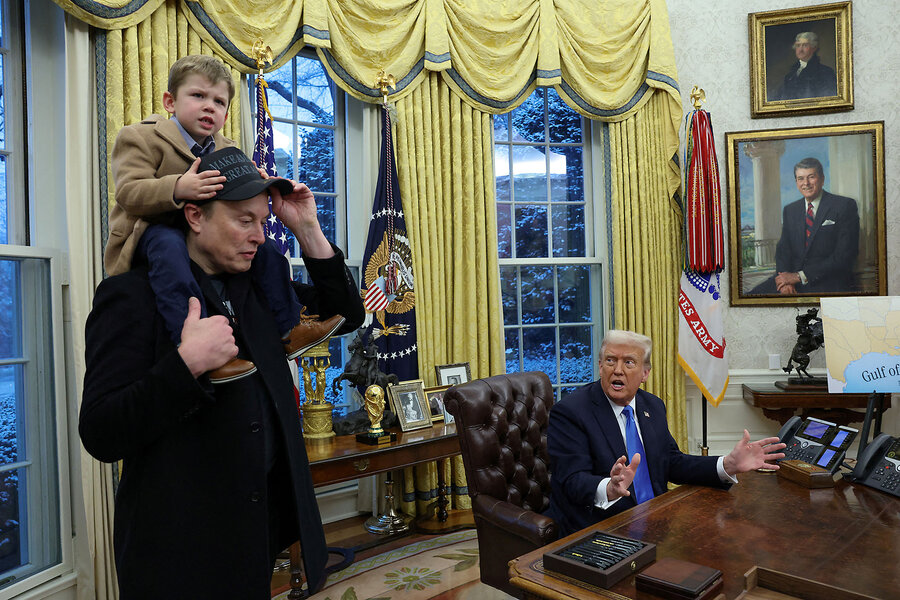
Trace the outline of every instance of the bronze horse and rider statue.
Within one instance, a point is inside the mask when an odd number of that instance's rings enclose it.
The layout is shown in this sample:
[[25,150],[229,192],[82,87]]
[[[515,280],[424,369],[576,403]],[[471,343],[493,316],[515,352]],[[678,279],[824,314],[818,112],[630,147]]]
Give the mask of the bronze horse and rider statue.
[[789,383],[821,384],[825,379],[811,376],[806,370],[810,362],[809,354],[819,348],[824,346],[824,337],[822,320],[818,316],[818,308],[809,308],[805,314],[801,314],[796,317],[796,331],[798,336],[787,365],[782,370],[787,373],[796,370],[798,377],[789,379]]

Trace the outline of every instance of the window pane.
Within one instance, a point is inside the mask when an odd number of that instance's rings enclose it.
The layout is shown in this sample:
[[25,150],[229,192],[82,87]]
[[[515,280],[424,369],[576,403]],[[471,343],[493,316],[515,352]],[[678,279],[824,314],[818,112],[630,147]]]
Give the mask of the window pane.
[[593,380],[593,366],[591,340],[591,329],[588,325],[581,327],[560,327],[559,331],[560,339],[560,381],[565,382],[584,382]]
[[505,349],[506,369],[507,373],[519,372],[521,370],[520,363],[519,338],[519,329],[515,328],[513,329],[507,329],[505,333]]
[[495,142],[508,142],[509,131],[508,128],[508,115],[493,115],[493,133]]
[[23,557],[24,546],[27,546],[27,537],[23,540],[20,524],[22,520],[24,506],[27,502],[23,484],[21,495],[19,478],[21,469],[0,473],[0,517],[0,575],[27,563],[27,558]]
[[521,267],[522,291],[522,323],[553,323],[555,319],[553,269],[552,267]]
[[[0,148],[6,148],[6,130],[5,126],[6,118],[5,110],[6,104],[5,100],[6,94],[0,93]],[[0,54],[0,77],[2,77],[4,62],[4,55]],[[2,25],[0,25],[0,31],[2,31]]]
[[518,281],[515,267],[500,267],[502,303],[504,320],[506,325],[518,324]]
[[321,227],[325,236],[328,240],[336,240],[336,235],[337,223],[335,207],[335,197],[331,195],[316,195],[315,199],[318,210],[317,216]]
[[513,146],[513,174],[514,198],[516,202],[538,201],[547,202],[547,174],[546,159],[542,148],[533,146]]
[[513,129],[512,136],[512,141],[544,142],[545,138],[544,88],[537,88],[525,102],[511,112],[511,120]]
[[292,125],[279,122],[273,122],[273,130],[275,154],[276,175],[290,179],[295,179],[294,154],[294,147],[292,139],[292,133],[293,129]]
[[562,206],[558,205],[552,206],[553,232],[553,257],[582,257],[586,255],[584,220],[584,204],[567,204]]
[[557,383],[558,379],[556,367],[556,352],[555,329],[550,327],[540,328],[522,328],[523,336],[524,371],[542,371],[548,375],[552,383]]
[[7,174],[7,156],[0,154],[0,243],[4,244],[9,243],[8,218],[8,192],[9,186]]
[[510,191],[509,166],[509,146],[504,146],[495,146],[494,161],[496,192],[496,202],[511,201]]
[[334,124],[334,96],[335,90],[319,60],[299,56],[295,59],[297,71],[297,120],[330,125]]
[[524,205],[516,204],[516,257],[521,258],[531,258],[548,257],[547,205]]
[[582,147],[551,147],[551,189],[550,193],[552,201],[571,201],[584,202]]
[[328,129],[307,127],[300,127],[298,141],[300,160],[298,177],[300,181],[305,183],[313,192],[335,192],[334,136],[334,132]]
[[561,266],[557,268],[559,303],[559,322],[566,323],[591,322],[591,297],[590,266]]
[[[267,84],[267,101],[270,113],[274,119],[293,119],[291,74],[291,66],[289,62],[288,64],[271,73],[264,74],[264,78]],[[256,108],[256,91],[255,86],[251,90],[251,105],[254,113]]]
[[[20,425],[16,404],[16,388],[22,386],[22,365],[7,365],[0,368],[0,465],[6,465],[19,461],[22,454],[20,445],[25,441],[19,434]],[[3,496],[0,492],[0,506],[3,506]],[[0,518],[0,530],[4,521]]]
[[21,311],[23,307],[21,303],[20,280],[20,262],[12,260],[0,260],[0,358],[17,358],[21,356],[22,331],[21,326]]
[[583,139],[582,126],[583,121],[580,115],[563,102],[559,97],[555,89],[548,88],[548,115],[550,143],[582,143]]
[[512,258],[512,219],[511,215],[512,205],[508,203],[497,203],[498,250],[500,258]]

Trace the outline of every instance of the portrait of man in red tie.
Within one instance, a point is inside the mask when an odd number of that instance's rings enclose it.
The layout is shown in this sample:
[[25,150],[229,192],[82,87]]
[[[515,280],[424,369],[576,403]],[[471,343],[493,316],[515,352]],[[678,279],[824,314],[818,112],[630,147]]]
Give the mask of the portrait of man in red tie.
[[793,170],[796,186],[802,197],[784,207],[782,215],[782,229],[775,253],[776,273],[753,288],[749,294],[778,294],[789,295],[809,293],[851,291],[855,289],[854,268],[858,256],[860,221],[857,203],[854,199],[830,193],[824,189],[825,175],[821,162],[812,156],[798,161]]

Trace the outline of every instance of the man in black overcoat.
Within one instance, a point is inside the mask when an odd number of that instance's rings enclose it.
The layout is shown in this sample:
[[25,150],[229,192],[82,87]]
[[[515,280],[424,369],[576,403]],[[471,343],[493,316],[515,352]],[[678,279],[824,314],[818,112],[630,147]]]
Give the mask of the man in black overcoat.
[[[191,300],[178,348],[172,343],[157,309],[145,266],[105,280],[98,287],[86,328],[86,371],[79,429],[83,445],[97,460],[125,462],[116,497],[114,528],[116,562],[121,599],[269,599],[274,556],[299,538],[310,590],[322,587],[327,552],[293,393],[293,386],[279,331],[265,298],[248,272],[256,250],[264,241],[262,225],[268,216],[268,198],[271,193],[274,212],[297,237],[313,285],[293,284],[301,305],[324,319],[339,313],[347,318],[340,334],[360,327],[364,314],[358,290],[339,250],[328,242],[319,227],[313,195],[303,184],[263,179],[245,156],[224,174],[225,185],[208,203],[186,205],[183,210],[191,268],[204,297]],[[236,356],[255,362],[257,373],[228,383],[212,385],[206,374]],[[209,317],[200,319],[200,302],[205,303]]]

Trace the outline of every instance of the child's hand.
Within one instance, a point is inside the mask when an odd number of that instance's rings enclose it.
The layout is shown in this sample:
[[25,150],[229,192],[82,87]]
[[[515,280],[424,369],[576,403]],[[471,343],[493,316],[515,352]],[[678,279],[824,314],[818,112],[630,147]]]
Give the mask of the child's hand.
[[201,160],[198,156],[187,171],[177,180],[174,190],[174,199],[182,201],[197,201],[208,200],[214,197],[218,191],[222,189],[226,178],[217,170],[210,170],[198,173],[198,168]]

